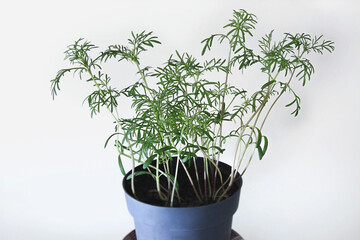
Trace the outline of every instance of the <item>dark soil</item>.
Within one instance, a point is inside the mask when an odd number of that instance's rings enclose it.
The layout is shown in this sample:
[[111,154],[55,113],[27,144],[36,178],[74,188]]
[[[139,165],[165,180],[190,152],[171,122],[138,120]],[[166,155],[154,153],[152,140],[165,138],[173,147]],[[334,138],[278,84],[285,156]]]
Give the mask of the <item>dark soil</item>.
[[[165,201],[160,198],[156,190],[156,183],[154,179],[151,175],[145,174],[143,175],[135,176],[135,181],[134,181],[136,193],[136,197],[139,201],[153,205],[162,206],[169,206],[169,201]],[[174,201],[174,207],[192,207],[210,204],[216,202],[210,198],[205,201],[200,202],[196,197],[190,182],[181,163],[179,166],[178,178],[180,201],[179,201],[175,194]],[[204,184],[203,175],[204,163],[203,158],[197,158],[196,162],[200,181],[201,190],[204,194]],[[237,181],[233,185],[233,186],[222,200],[223,200],[235,193],[242,186],[242,179],[238,173]],[[198,184],[196,178],[194,163],[189,161],[185,164],[193,180],[197,190],[198,190]],[[224,163],[219,162],[219,168],[222,173],[224,181],[227,179],[231,171],[231,167]],[[131,174],[129,171],[124,180],[123,185],[126,192],[133,197],[134,197],[131,190],[131,180],[125,180],[127,176]],[[161,176],[160,183],[166,190],[168,187],[167,179]],[[174,176],[176,163],[174,160],[171,164],[171,170]],[[216,185],[218,189],[221,185],[219,174],[217,174],[217,178]],[[144,171],[142,165],[136,168],[137,171]],[[215,169],[210,169],[210,173],[214,172]],[[152,171],[155,175],[155,170]],[[209,175],[213,177],[213,174]]]

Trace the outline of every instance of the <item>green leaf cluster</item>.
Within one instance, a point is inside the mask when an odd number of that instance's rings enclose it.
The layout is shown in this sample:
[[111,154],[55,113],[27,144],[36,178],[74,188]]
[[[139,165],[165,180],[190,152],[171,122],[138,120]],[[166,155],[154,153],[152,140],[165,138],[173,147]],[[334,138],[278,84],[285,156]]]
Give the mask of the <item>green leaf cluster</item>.
[[[119,153],[118,161],[121,172],[125,175],[123,164],[123,157],[133,160],[132,174],[128,177],[132,182],[137,175],[147,174],[154,178],[160,198],[172,206],[175,196],[181,201],[178,190],[177,174],[179,166],[184,168],[187,173],[190,167],[197,167],[194,163],[199,155],[205,159],[204,173],[198,173],[204,177],[201,186],[198,174],[196,181],[188,174],[195,194],[201,202],[219,201],[226,196],[235,179],[235,174],[242,168],[242,175],[246,171],[257,149],[259,159],[263,158],[268,148],[268,139],[261,130],[269,114],[280,97],[287,91],[293,98],[286,106],[295,108],[290,114],[297,116],[300,109],[300,98],[293,89],[293,79],[298,79],[304,86],[314,73],[314,67],[308,57],[310,53],[333,52],[335,43],[323,39],[322,35],[313,37],[305,33],[285,33],[280,40],[274,41],[273,30],[258,41],[258,49],[251,49],[247,43],[253,36],[257,19],[255,15],[242,9],[233,13],[233,17],[224,27],[224,33],[213,34],[203,40],[201,54],[204,58],[215,44],[226,44],[230,49],[222,58],[212,58],[200,61],[192,54],[175,51],[161,67],[142,67],[140,57],[144,52],[162,43],[150,32],[132,33],[127,45],[112,45],[98,54],[93,53],[98,47],[83,39],[79,39],[66,50],[65,55],[72,67],[60,70],[51,81],[51,91],[53,98],[60,89],[60,81],[66,73],[72,72],[93,85],[94,91],[87,96],[85,100],[91,111],[91,116],[97,114],[104,108],[108,110],[114,119],[115,131],[107,140],[105,147],[112,138]],[[108,74],[102,71],[103,64],[114,59],[120,62],[131,62],[140,78],[124,89],[117,89],[111,86],[112,81]],[[238,87],[241,83],[234,85],[230,84],[229,79],[236,70],[242,71],[256,65],[260,67],[264,77],[260,88],[252,93]],[[218,170],[218,161],[225,150],[224,146],[229,139],[235,139],[237,143],[232,167],[233,171],[227,179],[221,178],[221,188],[216,188],[217,175],[221,174]],[[120,97],[130,97],[135,114],[130,118],[124,118],[119,115]],[[210,81],[208,77],[213,71],[222,73],[225,78],[217,81]],[[143,170],[139,172],[134,171],[135,162],[142,164]],[[163,178],[169,181],[166,187],[160,183]],[[233,128],[229,131],[224,131],[226,123]]]

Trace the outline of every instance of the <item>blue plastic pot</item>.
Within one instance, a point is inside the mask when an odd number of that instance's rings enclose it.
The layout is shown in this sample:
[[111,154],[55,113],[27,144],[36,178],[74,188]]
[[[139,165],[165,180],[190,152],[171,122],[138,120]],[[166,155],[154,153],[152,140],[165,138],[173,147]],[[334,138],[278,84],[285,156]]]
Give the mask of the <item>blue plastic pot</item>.
[[[230,240],[231,234],[232,218],[238,207],[241,187],[242,183],[241,177],[237,184],[239,188],[232,196],[218,203],[195,207],[176,208],[156,206],[141,202],[132,197],[130,193],[126,192],[126,188],[124,186],[127,205],[128,209],[134,220],[137,240]],[[125,186],[126,177],[122,184]]]

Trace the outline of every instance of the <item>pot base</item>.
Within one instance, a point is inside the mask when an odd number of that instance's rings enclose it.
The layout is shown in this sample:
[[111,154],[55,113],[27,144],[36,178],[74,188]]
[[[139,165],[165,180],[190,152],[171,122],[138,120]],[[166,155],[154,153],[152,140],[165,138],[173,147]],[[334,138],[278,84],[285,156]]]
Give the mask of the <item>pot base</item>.
[[[231,235],[231,239],[229,240],[244,240],[238,233],[233,230],[232,229]],[[123,240],[136,240],[136,237],[135,230],[134,230],[131,232],[126,236],[125,237]]]

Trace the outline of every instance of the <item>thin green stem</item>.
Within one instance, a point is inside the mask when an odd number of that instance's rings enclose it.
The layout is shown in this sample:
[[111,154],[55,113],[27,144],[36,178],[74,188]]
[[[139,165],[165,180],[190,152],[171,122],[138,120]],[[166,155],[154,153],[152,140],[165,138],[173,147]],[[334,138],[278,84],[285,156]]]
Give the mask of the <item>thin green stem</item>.
[[183,167],[188,178],[190,182],[192,187],[195,194],[195,195],[200,202],[202,202],[202,200],[197,190],[196,189],[195,185],[191,177],[187,168],[181,159],[180,160],[180,161]]
[[182,161],[179,158],[179,156],[176,156],[176,165],[175,174],[173,186],[171,196],[170,203],[170,207],[173,207],[174,199],[175,192],[177,181],[178,175],[179,165],[179,161]]
[[198,186],[199,192],[201,199],[203,198],[202,190],[200,185],[200,181],[198,171],[196,157],[193,158],[193,163],[194,165],[196,178]]
[[[223,141],[222,140],[223,126],[223,122],[222,118],[224,117],[225,107],[225,97],[227,89],[228,84],[228,80],[230,71],[230,62],[232,50],[231,43],[230,46],[227,62],[228,62],[227,67],[227,69],[225,79],[224,91],[220,105],[220,120],[221,118],[219,129],[220,133],[219,134],[219,146],[221,149]],[[216,183],[218,168],[217,168],[216,167],[215,172],[213,178],[213,191],[214,195],[213,198],[215,197],[216,187]],[[216,166],[218,167],[220,158],[220,152],[219,150],[218,155],[216,161]],[[217,140],[217,136],[218,136],[217,134],[216,138]],[[216,145],[216,140],[215,143]]]

